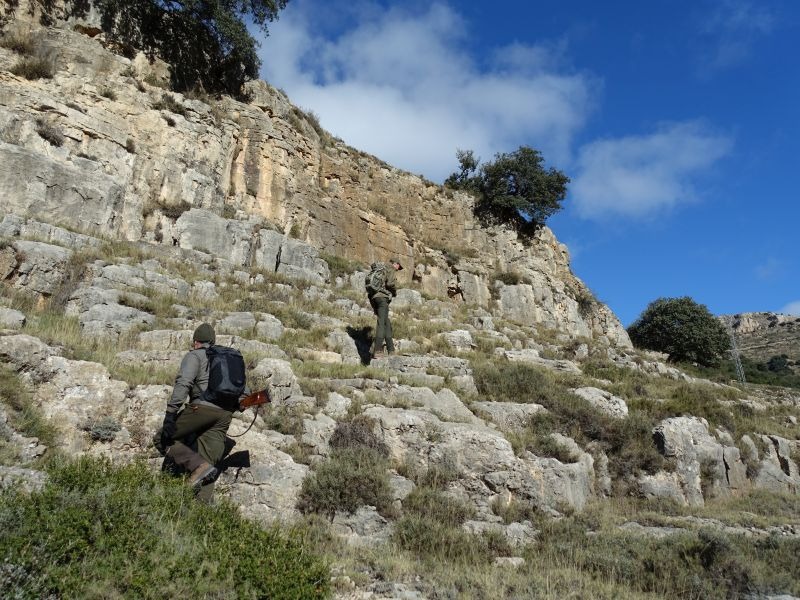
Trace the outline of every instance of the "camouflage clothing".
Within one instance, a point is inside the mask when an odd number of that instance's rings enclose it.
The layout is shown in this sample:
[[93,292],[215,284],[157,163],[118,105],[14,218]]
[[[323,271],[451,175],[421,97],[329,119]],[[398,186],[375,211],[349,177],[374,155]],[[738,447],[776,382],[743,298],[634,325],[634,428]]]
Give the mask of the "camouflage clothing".
[[383,288],[370,295],[370,302],[374,298],[385,298],[390,301],[396,294],[396,272],[391,263],[383,263],[384,268],[386,275],[386,280]]
[[395,269],[391,263],[383,263],[384,268],[386,275],[386,280],[383,288],[368,295],[369,300],[377,319],[374,339],[371,350],[371,354],[373,357],[385,346],[388,353],[394,353],[393,336],[391,322],[389,318],[389,305],[392,299],[396,294],[397,279]]

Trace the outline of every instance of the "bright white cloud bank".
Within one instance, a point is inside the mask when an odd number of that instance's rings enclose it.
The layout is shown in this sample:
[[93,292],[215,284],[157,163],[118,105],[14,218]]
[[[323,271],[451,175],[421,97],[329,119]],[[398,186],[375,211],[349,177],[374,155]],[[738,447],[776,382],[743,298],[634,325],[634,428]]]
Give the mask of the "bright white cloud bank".
[[577,163],[578,176],[574,178],[571,188],[579,214],[588,218],[599,218],[613,216],[645,217],[683,202],[692,200],[696,197],[691,182],[692,176],[708,168],[731,149],[731,139],[715,134],[698,122],[671,124],[650,135],[595,141],[581,148]]
[[480,159],[489,160],[498,152],[512,152],[524,144],[541,150],[548,161],[574,178],[570,188],[580,215],[589,219],[611,216],[645,217],[694,196],[690,178],[711,165],[728,151],[731,141],[693,122],[670,125],[650,135],[595,141],[579,150],[575,161],[574,136],[582,130],[602,86],[599,79],[564,67],[565,43],[531,45],[517,42],[493,50],[480,64],[467,49],[469,26],[448,3],[410,3],[423,9],[383,8],[369,0],[357,0],[352,6],[320,0],[293,0],[270,29],[271,33],[261,50],[265,80],[287,91],[294,103],[318,114],[323,126],[352,146],[365,150],[399,167],[441,181],[457,168],[456,149],[472,149]]
[[790,315],[800,316],[800,300],[796,300],[798,301],[791,302],[777,312]]
[[558,47],[515,44],[497,50],[480,66],[464,46],[469,26],[446,4],[434,3],[415,14],[401,8],[386,10],[358,10],[358,19],[335,39],[328,39],[312,21],[323,6],[318,0],[295,0],[283,12],[262,49],[264,77],[274,85],[286,89],[294,103],[317,112],[324,127],[353,146],[368,151],[397,166],[441,181],[457,168],[456,149],[472,149],[479,158],[491,159],[495,153],[512,151],[522,144],[536,146],[553,164],[562,165],[569,159],[573,135],[582,127],[591,109],[593,92],[598,83],[587,75],[556,71]]

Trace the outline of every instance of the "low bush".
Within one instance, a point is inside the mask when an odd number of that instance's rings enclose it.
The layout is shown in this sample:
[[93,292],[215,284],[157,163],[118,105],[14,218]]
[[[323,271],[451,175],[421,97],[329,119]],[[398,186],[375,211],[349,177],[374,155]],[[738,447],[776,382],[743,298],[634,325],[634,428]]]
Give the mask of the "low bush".
[[276,431],[285,435],[297,435],[303,432],[303,416],[301,412],[288,407],[270,406],[267,410],[262,412],[262,420],[265,428]]
[[506,285],[516,285],[524,283],[529,283],[531,282],[518,273],[514,271],[498,271],[494,273],[493,278],[494,280],[499,281]]
[[769,592],[796,593],[800,585],[800,564],[793,555],[800,549],[800,543],[797,539],[773,537],[755,540],[742,536],[729,536],[715,530],[691,530],[661,538],[625,534],[616,529],[597,531],[589,535],[578,517],[543,523],[537,541],[537,554],[547,561],[561,561],[568,556],[576,568],[600,578],[609,578],[638,591],[658,594],[664,597],[723,599],[758,595]]
[[434,488],[420,486],[415,488],[402,502],[404,514],[409,515],[414,515],[432,520],[438,523],[455,527],[461,526],[465,521],[475,517],[475,508]]
[[517,522],[530,521],[536,523],[545,518],[543,514],[537,506],[530,502],[519,500],[515,498],[511,498],[508,502],[504,502],[498,497],[492,503],[491,507],[494,514],[502,518],[503,522],[506,524]]
[[20,32],[4,34],[0,39],[0,47],[10,50],[19,54],[27,56],[32,55],[35,49],[35,44],[30,34]]
[[457,480],[460,476],[459,469],[452,458],[446,456],[445,460],[435,463],[430,464],[425,468],[406,465],[402,465],[398,468],[398,472],[402,475],[412,480],[417,486],[424,487],[428,487],[441,490],[445,489],[450,482]]
[[337,511],[353,513],[361,506],[368,505],[375,506],[380,513],[388,515],[392,513],[392,495],[387,471],[389,462],[375,450],[364,447],[336,449],[330,457],[318,464],[313,472],[303,480],[297,507],[302,513],[320,513],[332,519]]
[[472,564],[487,563],[493,558],[488,546],[481,537],[468,533],[461,528],[444,524],[434,519],[417,515],[407,515],[398,520],[394,526],[391,539],[399,547],[423,558],[435,560],[444,563],[465,563]]
[[563,385],[548,371],[517,362],[476,362],[473,366],[473,376],[479,392],[485,400],[504,402],[522,402],[542,404],[546,406],[568,400],[573,397]]
[[109,442],[114,440],[117,432],[121,430],[121,425],[112,417],[105,416],[98,419],[89,419],[81,426],[82,430],[86,431],[93,441]]
[[84,458],[72,463],[64,463],[51,470],[48,483],[42,491],[30,494],[8,490],[0,492],[0,526],[3,532],[4,565],[0,574],[0,596],[23,598],[128,598],[135,599],[178,598],[268,598],[273,599],[324,598],[329,596],[329,575],[327,567],[294,533],[282,533],[276,528],[265,530],[258,525],[241,517],[235,507],[224,502],[212,507],[196,502],[182,482],[154,473],[143,463],[115,469],[108,461]]
[[[0,403],[5,409],[8,420],[7,424],[14,430],[27,437],[37,438],[43,444],[49,447],[54,445],[57,440],[57,429],[44,416],[33,400],[29,389],[12,369],[5,365],[0,365]],[[0,462],[11,464],[18,464],[17,450],[4,436],[0,436]]]
[[185,106],[184,106],[171,95],[166,93],[161,96],[160,100],[155,101],[152,106],[153,110],[166,110],[176,114],[186,116],[188,112]]
[[339,256],[325,253],[321,253],[320,257],[329,265],[331,281],[335,281],[337,277],[340,277],[349,275],[364,268],[363,264],[357,261],[350,260]]
[[512,438],[518,451],[521,447],[554,455],[560,459],[571,459],[544,437],[554,431],[570,436],[580,445],[585,447],[589,442],[594,442],[609,456],[609,467],[614,478],[621,479],[640,470],[652,473],[663,467],[664,459],[658,452],[652,440],[652,429],[656,421],[653,415],[643,412],[631,411],[626,419],[616,419],[597,409],[583,399],[576,396],[552,373],[532,366],[511,362],[487,363],[473,365],[474,379],[480,393],[488,399],[499,401],[532,402],[542,405],[550,411],[550,415],[537,415],[523,434]]
[[336,427],[330,439],[329,443],[331,448],[340,449],[346,449],[367,448],[372,450],[384,458],[388,458],[389,454],[388,446],[374,433],[375,425],[374,419],[364,415],[356,415],[352,420],[339,422]]
[[117,94],[112,88],[108,87],[104,87],[99,90],[100,97],[101,96],[108,99],[113,101],[117,99]]
[[44,57],[33,56],[21,58],[15,65],[12,66],[11,71],[14,75],[23,77],[28,80],[49,79],[54,76],[55,70],[52,60]]
[[65,140],[65,137],[61,131],[61,130],[52,124],[39,118],[36,122],[36,130],[37,134],[53,146],[58,147],[62,146]]

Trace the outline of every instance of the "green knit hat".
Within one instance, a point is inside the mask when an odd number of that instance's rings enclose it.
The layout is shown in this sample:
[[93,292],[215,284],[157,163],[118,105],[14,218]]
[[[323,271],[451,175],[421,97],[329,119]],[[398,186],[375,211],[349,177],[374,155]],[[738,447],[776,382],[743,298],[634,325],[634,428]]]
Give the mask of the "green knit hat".
[[206,323],[202,323],[194,332],[193,336],[193,340],[202,343],[209,343],[213,345],[215,342],[215,332],[213,328],[210,324]]

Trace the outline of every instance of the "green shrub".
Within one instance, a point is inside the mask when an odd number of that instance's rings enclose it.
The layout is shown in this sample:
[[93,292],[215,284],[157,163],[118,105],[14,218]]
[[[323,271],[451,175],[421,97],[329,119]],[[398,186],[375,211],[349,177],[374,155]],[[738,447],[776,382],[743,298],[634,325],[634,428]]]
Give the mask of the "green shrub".
[[652,414],[631,411],[626,419],[616,419],[597,409],[583,399],[572,394],[554,375],[546,370],[518,363],[509,362],[491,363],[476,363],[473,367],[473,374],[478,391],[487,399],[498,401],[533,402],[541,404],[550,411],[551,415],[537,415],[522,436],[510,436],[517,452],[522,447],[552,455],[570,460],[543,436],[555,431],[568,435],[583,447],[594,440],[609,457],[609,467],[614,477],[620,479],[639,470],[653,473],[663,466],[664,460],[653,443],[651,432],[656,420]]
[[447,495],[441,491],[433,488],[418,486],[402,501],[404,514],[409,515],[414,515],[432,520],[438,523],[455,527],[462,525],[466,521],[474,517],[476,512],[473,506],[467,504],[462,501]]
[[387,473],[388,461],[376,451],[365,447],[336,449],[330,457],[318,464],[313,472],[304,479],[298,501],[298,509],[304,513],[321,513],[332,519],[337,511],[353,513],[361,506],[368,505],[374,506],[383,514],[391,514],[392,494]]
[[391,538],[393,542],[403,549],[411,552],[415,555],[445,563],[465,563],[472,564],[488,562],[492,558],[488,545],[484,543],[482,538],[469,533],[458,527],[449,526],[430,518],[414,515],[409,515],[401,518],[395,523]]
[[35,46],[30,34],[18,32],[16,33],[9,33],[0,37],[0,46],[22,55],[28,56],[33,54]]
[[[57,429],[44,416],[32,399],[30,391],[15,372],[6,365],[0,365],[0,401],[6,409],[8,424],[16,431],[25,436],[38,438],[41,443],[49,447],[55,445],[57,438]],[[0,456],[4,463],[14,464],[18,462],[17,452],[15,448],[7,443],[4,438],[0,436]]]
[[512,497],[509,502],[504,502],[498,497],[493,501],[491,506],[494,514],[502,518],[504,523],[508,524],[516,522],[530,521],[536,523],[545,518],[543,514],[537,506],[530,502],[522,501]]
[[117,94],[112,88],[108,87],[104,87],[99,90],[100,97],[101,96],[108,99],[113,101],[117,99]]
[[417,486],[424,487],[428,487],[441,490],[445,489],[450,482],[457,480],[460,476],[459,470],[452,457],[447,457],[443,460],[436,463],[430,464],[425,468],[402,465],[398,468],[398,472],[402,475],[412,480]]
[[36,124],[36,130],[37,134],[53,146],[58,147],[62,146],[65,140],[65,137],[61,131],[61,130],[52,124],[42,119],[37,119]]
[[170,94],[164,93],[158,101],[154,102],[152,106],[153,110],[166,110],[176,114],[179,114],[185,117],[188,111],[185,107]]
[[509,223],[524,234],[537,226],[544,224],[547,218],[559,211],[566,194],[569,178],[555,168],[545,169],[543,165],[544,159],[539,151],[526,146],[522,146],[512,153],[497,153],[494,161],[485,163],[479,167],[479,161],[471,151],[457,150],[457,156],[460,166],[460,172],[451,174],[445,182],[445,186],[470,192],[476,196],[475,211],[478,216],[494,221]]
[[89,433],[90,438],[94,441],[98,441],[109,442],[114,440],[117,432],[121,430],[121,425],[112,417],[105,416],[96,420],[92,419],[87,420],[80,428]]
[[297,535],[280,533],[276,528],[265,530],[253,522],[242,519],[235,507],[225,502],[213,507],[193,501],[190,490],[182,482],[152,472],[144,463],[116,469],[106,460],[84,458],[52,469],[47,486],[39,493],[28,494],[8,490],[0,493],[0,526],[3,532],[4,571],[0,574],[0,596],[28,598],[195,598],[323,598],[329,595],[329,575],[326,565],[302,545]]
[[376,423],[373,418],[363,415],[357,415],[352,420],[339,422],[336,427],[330,439],[329,443],[331,448],[340,449],[348,449],[367,448],[373,450],[379,455],[385,458],[389,457],[389,451],[386,445],[374,432]]
[[711,314],[706,306],[697,303],[689,297],[679,298],[660,298],[650,303],[643,313],[627,330],[635,347],[667,353],[671,361],[684,361],[695,362],[707,366],[716,366],[730,347],[730,340],[723,324]]
[[277,406],[269,406],[268,410],[261,413],[264,426],[268,429],[276,431],[285,435],[297,435],[303,432],[303,418],[302,413],[289,407]]
[[12,66],[11,71],[14,75],[23,77],[28,80],[49,79],[53,77],[55,70],[52,60],[42,57],[33,56],[21,58],[16,64]]
[[526,282],[520,274],[514,271],[499,271],[494,273],[493,278],[494,280],[499,281],[506,285],[517,285]]
[[572,396],[564,386],[560,384],[550,372],[521,363],[504,361],[502,362],[476,362],[473,366],[473,376],[479,392],[485,400],[537,403],[547,405],[569,400]]
[[325,253],[321,253],[320,256],[329,265],[331,281],[335,281],[336,277],[341,277],[349,275],[359,270],[365,268],[363,264],[357,261],[350,260],[339,256]]
[[171,200],[159,199],[156,203],[156,205],[163,215],[171,219],[177,219],[185,212],[191,209],[192,205],[184,199]]

